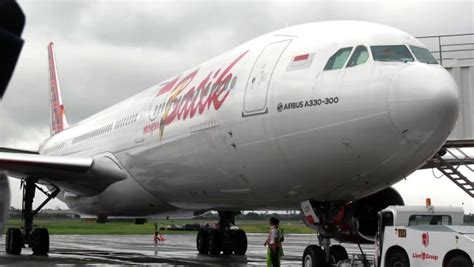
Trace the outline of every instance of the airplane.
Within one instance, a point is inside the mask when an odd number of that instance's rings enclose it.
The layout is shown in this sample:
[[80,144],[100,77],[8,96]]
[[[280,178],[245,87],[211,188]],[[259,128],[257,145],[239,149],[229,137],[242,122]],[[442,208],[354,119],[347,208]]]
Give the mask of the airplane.
[[[21,254],[21,244],[28,243],[35,254],[44,255],[49,252],[49,235],[46,228],[33,228],[33,217],[46,202],[55,197],[66,203],[71,210],[95,216],[102,222],[111,216],[143,217],[161,215],[171,216],[184,212],[197,216],[209,211],[217,211],[220,219],[214,228],[202,229],[197,234],[196,245],[199,253],[212,255],[225,254],[245,255],[247,248],[246,232],[233,228],[236,216],[243,210],[285,210],[302,208],[315,214],[317,220],[304,220],[309,226],[318,229],[320,246],[308,246],[303,253],[303,263],[307,266],[325,266],[332,261],[347,258],[347,253],[342,246],[329,244],[331,238],[344,242],[373,243],[376,230],[377,212],[389,205],[403,205],[403,198],[391,186],[421,167],[440,150],[454,126],[458,115],[458,89],[452,77],[433,57],[423,44],[406,32],[380,24],[358,21],[326,21],[287,27],[253,39],[225,53],[177,75],[73,125],[68,125],[60,88],[52,43],[48,45],[51,89],[51,136],[40,145],[39,151],[28,151],[4,148],[0,153],[0,168],[10,176],[23,180],[24,224],[23,230],[12,228],[7,231],[6,251],[11,254]],[[42,190],[48,197],[37,210],[32,209],[35,189],[44,184],[48,190]]]

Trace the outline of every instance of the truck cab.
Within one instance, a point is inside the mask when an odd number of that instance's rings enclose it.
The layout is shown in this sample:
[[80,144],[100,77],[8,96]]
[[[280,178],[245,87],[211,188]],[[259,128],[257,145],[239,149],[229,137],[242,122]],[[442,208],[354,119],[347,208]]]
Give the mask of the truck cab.
[[390,206],[379,212],[378,228],[375,247],[375,266],[398,266],[402,267],[415,266],[425,266],[458,267],[473,266],[472,259],[474,255],[474,226],[464,226],[464,210],[460,207],[445,207],[426,205],[428,206]]

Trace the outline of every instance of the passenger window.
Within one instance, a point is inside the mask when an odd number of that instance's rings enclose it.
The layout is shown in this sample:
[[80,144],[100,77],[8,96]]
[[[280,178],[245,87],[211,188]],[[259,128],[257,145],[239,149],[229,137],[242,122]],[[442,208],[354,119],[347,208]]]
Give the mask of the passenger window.
[[344,65],[346,63],[347,59],[349,56],[352,49],[352,47],[346,47],[348,48],[343,48],[337,51],[334,55],[330,57],[324,69],[326,72],[326,70],[330,70],[341,69]]
[[369,57],[368,51],[366,47],[364,46],[357,46],[355,50],[348,62],[347,67],[350,67],[366,63]]

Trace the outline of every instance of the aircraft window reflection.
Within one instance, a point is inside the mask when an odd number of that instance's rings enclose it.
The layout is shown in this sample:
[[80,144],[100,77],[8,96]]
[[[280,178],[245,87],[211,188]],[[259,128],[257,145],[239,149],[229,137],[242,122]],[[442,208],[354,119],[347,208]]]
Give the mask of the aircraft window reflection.
[[417,60],[423,63],[432,64],[438,64],[437,60],[433,57],[433,56],[426,48],[422,48],[414,46],[410,46],[411,51],[412,51],[415,56]]
[[385,61],[408,62],[413,62],[414,60],[413,56],[405,45],[389,45],[385,46],[371,46],[371,50],[375,61]]
[[368,51],[366,47],[364,46],[357,46],[355,50],[348,62],[347,67],[350,67],[366,63],[369,57]]
[[340,69],[343,67],[347,60],[352,49],[352,47],[346,47],[348,48],[343,48],[337,51],[334,55],[330,57],[325,67],[324,68],[325,72],[327,70],[331,70]]

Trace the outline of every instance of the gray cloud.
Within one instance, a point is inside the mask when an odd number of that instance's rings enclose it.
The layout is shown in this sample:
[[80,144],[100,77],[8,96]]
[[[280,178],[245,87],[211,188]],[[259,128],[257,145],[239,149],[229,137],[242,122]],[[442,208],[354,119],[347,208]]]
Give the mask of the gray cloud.
[[8,91],[0,105],[0,146],[6,146],[36,149],[39,142],[48,136],[49,118],[49,92],[46,45],[52,39],[56,45],[60,79],[68,120],[75,123],[113,104],[230,49],[250,39],[285,26],[331,19],[344,19],[365,20],[387,24],[409,32],[415,36],[467,32],[474,32],[474,4],[470,1],[392,1],[358,2],[351,1],[283,2],[204,2],[100,1],[19,1],[28,19],[24,33],[25,45]]

